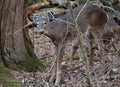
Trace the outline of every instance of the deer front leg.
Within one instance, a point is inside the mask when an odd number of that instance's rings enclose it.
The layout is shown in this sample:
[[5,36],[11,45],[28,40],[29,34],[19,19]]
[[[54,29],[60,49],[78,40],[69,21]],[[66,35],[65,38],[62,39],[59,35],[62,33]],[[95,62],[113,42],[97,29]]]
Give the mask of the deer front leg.
[[55,81],[56,73],[56,62],[53,68],[52,73],[52,74],[49,80],[50,83],[53,83]]
[[61,65],[63,57],[65,47],[61,46],[59,46],[58,51],[59,49],[58,53],[57,64],[57,68],[56,77],[55,86],[59,86],[59,85],[61,78],[61,68],[60,70],[61,66]]
[[[56,78],[56,72],[57,64],[55,60],[55,64],[52,71],[52,74],[49,80],[50,83],[54,82]],[[54,58],[56,59],[58,55],[58,46],[55,45],[55,49],[54,56],[55,54]]]
[[102,64],[103,60],[102,62],[103,58],[102,58],[104,54],[104,45],[102,41],[99,41],[98,46],[99,46],[100,54],[100,66],[102,70],[103,68],[103,62]]

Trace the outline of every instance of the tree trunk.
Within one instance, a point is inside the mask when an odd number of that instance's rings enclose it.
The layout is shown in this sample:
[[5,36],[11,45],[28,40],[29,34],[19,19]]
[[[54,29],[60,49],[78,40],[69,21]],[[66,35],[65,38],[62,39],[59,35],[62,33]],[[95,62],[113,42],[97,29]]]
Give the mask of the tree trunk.
[[[19,29],[25,25],[25,8],[26,8],[25,4],[27,4],[26,0],[0,0],[1,5],[0,6],[0,38],[0,53],[2,60],[7,67],[11,69],[20,70],[31,71],[35,71],[39,69],[39,70],[43,68],[43,66],[39,61],[33,51],[33,47],[30,39],[28,33],[27,28],[26,28],[19,30]],[[16,32],[17,31],[19,32]]]

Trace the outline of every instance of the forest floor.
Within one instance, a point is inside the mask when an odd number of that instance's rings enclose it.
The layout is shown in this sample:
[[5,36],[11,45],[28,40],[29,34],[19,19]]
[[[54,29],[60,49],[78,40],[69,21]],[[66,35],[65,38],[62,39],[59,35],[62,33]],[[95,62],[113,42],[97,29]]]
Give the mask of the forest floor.
[[[49,71],[54,60],[54,46],[50,39],[43,35],[38,34],[36,28],[34,31],[34,35],[33,33],[33,29],[30,29],[29,32],[31,39],[34,45],[34,51],[38,58],[43,62],[45,66],[45,70],[42,72],[29,73],[25,72],[18,72],[14,71],[13,73],[14,77],[17,81],[22,82],[24,85],[24,87],[52,87],[54,86],[49,86],[48,79],[51,73],[49,73]],[[104,58],[102,59],[103,63],[102,66],[103,66],[101,70],[99,58],[98,56],[95,56],[95,59],[98,59],[94,61],[94,65],[91,72],[92,72],[91,76],[94,87],[120,87],[120,56],[118,56],[117,51],[116,53],[113,49],[112,51],[109,51],[105,52]],[[67,47],[65,51],[64,57],[61,68],[62,70],[62,76],[61,74],[62,79],[60,84],[61,86],[59,87],[88,87],[87,77],[86,66],[82,59],[82,55],[80,51],[81,50],[78,50],[74,59],[72,60],[74,61],[70,61],[70,58],[72,46],[74,43],[75,42],[71,42],[67,44]],[[120,47],[120,43],[116,45],[119,47]]]

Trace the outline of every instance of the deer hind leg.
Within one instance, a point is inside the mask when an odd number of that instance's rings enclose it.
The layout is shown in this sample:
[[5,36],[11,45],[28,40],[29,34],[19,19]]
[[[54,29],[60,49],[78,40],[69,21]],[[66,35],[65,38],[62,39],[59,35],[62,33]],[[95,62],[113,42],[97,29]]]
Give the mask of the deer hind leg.
[[72,61],[74,56],[76,52],[79,47],[78,43],[77,43],[73,46],[72,50],[72,54],[70,58],[70,61]]
[[58,49],[59,50],[58,53],[57,64],[57,68],[56,77],[55,86],[59,86],[59,85],[61,78],[61,68],[60,70],[61,66],[61,65],[63,57],[65,47],[63,46],[59,46]]
[[95,49],[93,45],[93,43],[94,42],[90,41],[90,52],[89,63],[89,67],[91,71],[93,64],[94,53],[94,49]]

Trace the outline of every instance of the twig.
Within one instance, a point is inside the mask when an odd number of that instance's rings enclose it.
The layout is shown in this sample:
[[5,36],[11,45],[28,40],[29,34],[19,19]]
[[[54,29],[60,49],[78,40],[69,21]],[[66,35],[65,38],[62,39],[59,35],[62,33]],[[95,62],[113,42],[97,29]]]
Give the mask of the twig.
[[8,35],[16,34],[17,33],[21,30],[29,26],[30,25],[32,24],[30,23],[28,24],[27,24],[24,26],[20,28],[16,31],[12,33],[5,33]]
[[[76,22],[77,18],[76,20],[75,17],[73,13],[72,8],[70,4],[70,0],[66,0],[68,1],[68,4],[70,8],[71,15],[73,19],[74,26],[76,30],[78,38],[78,40],[80,43],[80,45],[83,55],[84,58],[83,59],[87,67],[87,74],[89,87],[93,87],[92,78],[91,80],[90,71],[88,60],[88,59],[87,55],[83,47],[81,40],[82,40],[80,34],[80,30],[79,32],[77,21]],[[88,0],[87,1],[86,3],[88,3],[90,1]],[[86,4],[84,5],[86,6]],[[81,13],[81,12],[80,11],[80,13]]]
[[111,13],[118,17],[120,20],[120,13],[113,8],[108,6],[103,6],[103,8],[108,9],[109,9]]
[[[6,35],[11,35],[16,34],[21,30],[29,26],[30,25],[31,25],[35,22],[40,20],[35,20],[32,22],[27,24],[22,27],[17,29],[18,30],[12,33],[6,33]],[[74,25],[73,23],[66,21],[61,19],[55,18],[55,20],[61,21],[67,24]],[[47,18],[49,17],[42,17],[46,19]],[[70,27],[72,28],[73,27],[69,26]],[[39,17],[39,16],[38,15],[38,17]]]
[[47,82],[42,78],[43,82],[48,86],[46,87],[50,87],[49,83]]
[[87,1],[82,8],[77,15],[77,18],[76,16],[75,20],[76,22],[78,18],[88,3],[90,1],[88,0]]

